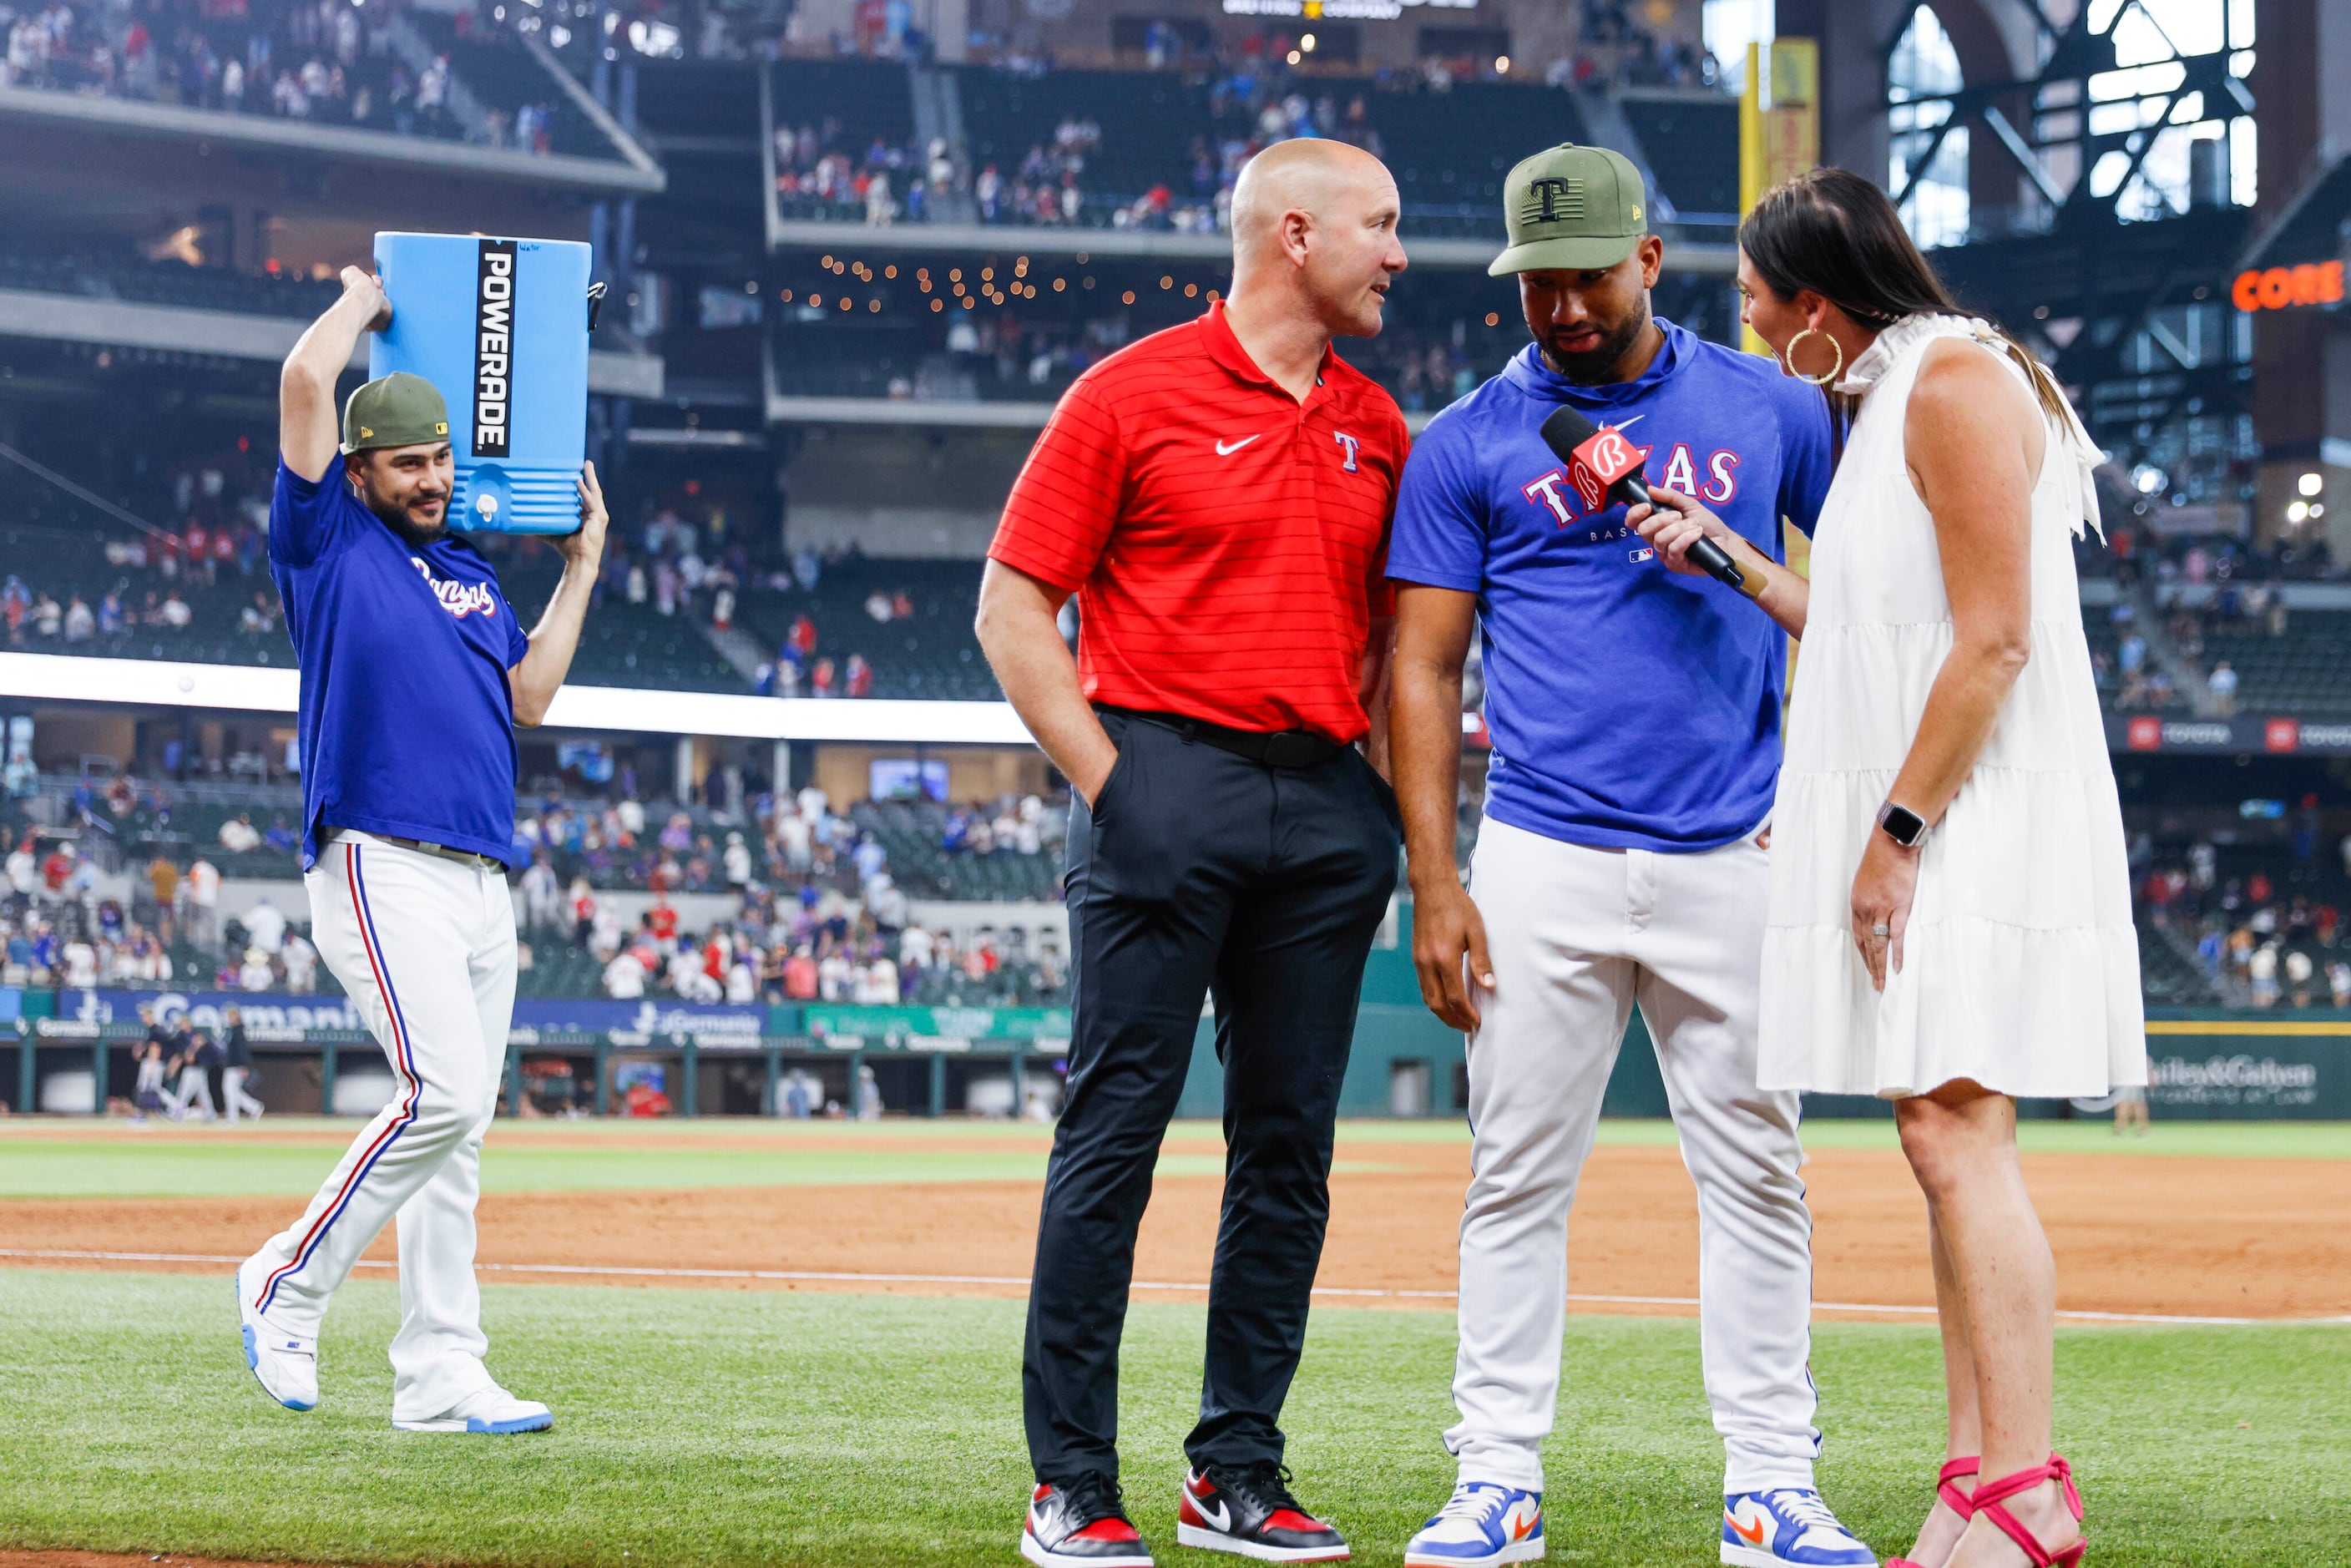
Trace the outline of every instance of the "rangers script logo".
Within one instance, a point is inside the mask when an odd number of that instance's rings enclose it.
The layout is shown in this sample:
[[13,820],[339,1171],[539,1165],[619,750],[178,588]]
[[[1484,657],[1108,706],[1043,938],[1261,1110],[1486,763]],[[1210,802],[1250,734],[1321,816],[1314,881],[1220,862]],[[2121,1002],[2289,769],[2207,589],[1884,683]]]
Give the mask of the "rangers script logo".
[[439,602],[452,616],[460,619],[470,613],[479,612],[486,617],[495,617],[496,611],[496,599],[489,585],[483,583],[470,584],[435,578],[426,562],[412,555],[411,559]]

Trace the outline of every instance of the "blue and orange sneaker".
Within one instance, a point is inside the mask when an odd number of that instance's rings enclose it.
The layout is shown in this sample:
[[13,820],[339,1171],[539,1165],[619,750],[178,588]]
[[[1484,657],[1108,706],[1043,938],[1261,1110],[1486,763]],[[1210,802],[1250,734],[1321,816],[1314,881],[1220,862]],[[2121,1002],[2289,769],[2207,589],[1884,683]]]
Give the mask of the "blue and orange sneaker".
[[1719,1561],[1735,1568],[1876,1568],[1876,1555],[1845,1530],[1815,1490],[1783,1488],[1727,1496]]
[[1479,1568],[1541,1559],[1545,1552],[1541,1494],[1499,1483],[1462,1480],[1448,1501],[1408,1542],[1403,1559],[1408,1568]]

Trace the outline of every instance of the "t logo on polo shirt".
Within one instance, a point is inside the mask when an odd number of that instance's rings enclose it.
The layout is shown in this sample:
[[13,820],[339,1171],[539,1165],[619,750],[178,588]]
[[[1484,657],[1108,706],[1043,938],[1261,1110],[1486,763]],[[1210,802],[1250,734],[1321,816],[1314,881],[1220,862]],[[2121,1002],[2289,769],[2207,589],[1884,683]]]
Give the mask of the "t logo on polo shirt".
[[1359,472],[1357,457],[1361,444],[1357,437],[1343,432],[1334,432],[1336,442],[1343,449],[1344,455],[1342,465],[1343,471],[1350,473]]

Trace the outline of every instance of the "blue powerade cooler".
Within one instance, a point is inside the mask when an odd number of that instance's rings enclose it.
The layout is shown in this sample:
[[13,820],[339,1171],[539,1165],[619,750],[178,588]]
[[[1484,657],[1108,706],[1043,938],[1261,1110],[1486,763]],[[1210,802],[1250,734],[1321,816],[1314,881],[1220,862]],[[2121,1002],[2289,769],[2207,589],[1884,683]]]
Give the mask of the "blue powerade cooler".
[[590,293],[591,247],[583,243],[451,235],[379,233],[374,241],[375,266],[393,309],[391,326],[370,341],[369,377],[405,371],[426,378],[441,392],[449,408],[456,477],[448,510],[449,527],[458,530],[564,534],[580,526],[576,482],[585,456],[589,342],[596,300]]

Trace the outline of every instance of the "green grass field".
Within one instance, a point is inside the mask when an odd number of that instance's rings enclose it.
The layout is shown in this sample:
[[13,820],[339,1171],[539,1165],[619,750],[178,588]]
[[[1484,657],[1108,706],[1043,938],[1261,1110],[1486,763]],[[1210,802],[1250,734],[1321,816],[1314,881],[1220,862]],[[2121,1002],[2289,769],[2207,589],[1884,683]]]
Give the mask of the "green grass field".
[[[300,1416],[267,1405],[243,1365],[225,1277],[0,1270],[0,1544],[318,1563],[644,1568],[683,1564],[1010,1564],[1026,1479],[1018,1402],[1018,1301],[495,1284],[484,1291],[494,1371],[559,1412],[554,1433],[507,1440],[399,1435],[388,1426],[395,1287],[367,1276],[346,1286],[328,1328],[320,1411]],[[2088,1491],[2095,1568],[2351,1566],[2351,1325],[2061,1329],[2059,1434]],[[1549,1449],[1551,1561],[1607,1565],[1713,1563],[1721,1452],[1705,1416],[1693,1322],[1577,1315],[1568,1327],[1566,1407]],[[503,1192],[1037,1177],[1044,1167],[1041,1129],[972,1124],[500,1124],[485,1163],[486,1186]],[[1304,1498],[1349,1530],[1360,1562],[1385,1565],[1447,1489],[1451,1312],[1321,1309],[1286,1418]],[[1887,1554],[1907,1546],[1938,1458],[1940,1386],[1932,1329],[1910,1323],[1820,1325],[1813,1355],[1828,1440],[1822,1483],[1848,1522]],[[0,1124],[0,1197],[307,1194],[354,1123],[270,1121],[264,1131],[319,1135],[290,1145],[202,1126],[60,1136],[57,1124]],[[1151,1301],[1133,1310],[1123,1361],[1127,1479],[1138,1521],[1173,1567],[1173,1495],[1197,1386],[1201,1309]],[[2026,1124],[2029,1152],[2351,1159],[2351,1126],[2170,1125],[2119,1144],[2095,1123]],[[1464,1142],[1457,1122],[1343,1126],[1341,1162],[1379,1165],[1384,1144]],[[1173,1132],[1163,1171],[1218,1169],[1217,1129],[1189,1123]],[[1815,1123],[1813,1147],[1893,1148],[1886,1123]],[[1661,1123],[1607,1125],[1604,1142],[1656,1146],[1672,1138]]]
[[[350,1563],[585,1564],[1009,1564],[1025,1486],[1017,1393],[1018,1301],[501,1286],[484,1291],[494,1371],[558,1411],[553,1433],[509,1439],[398,1435],[388,1425],[393,1286],[356,1281],[340,1297],[324,1350],[321,1409],[301,1416],[267,1405],[242,1364],[225,1279],[0,1270],[0,1543]],[[2060,1430],[2087,1491],[2097,1568],[2317,1567],[2351,1562],[2351,1330],[2281,1327],[2224,1330],[2065,1330],[2060,1337]],[[1551,1561],[1591,1564],[1711,1564],[1720,1454],[1704,1416],[1692,1322],[1576,1317],[1567,1335],[1568,1399],[1549,1454]],[[1350,1531],[1359,1562],[1387,1564],[1451,1480],[1437,1435],[1449,1416],[1450,1314],[1322,1310],[1286,1418],[1302,1493]],[[1850,1524],[1888,1553],[1907,1544],[1939,1455],[1933,1334],[1920,1328],[1822,1326],[1814,1356],[1829,1439],[1822,1483]],[[1125,1476],[1139,1523],[1170,1562],[1181,1441],[1196,1396],[1200,1310],[1146,1304],[1133,1312],[1124,1362]]]
[[[730,1186],[840,1185],[881,1182],[1042,1179],[1048,1134],[1040,1128],[1003,1123],[893,1121],[875,1125],[715,1120],[697,1123],[499,1123],[491,1134],[482,1174],[486,1191],[646,1190]],[[233,1129],[208,1124],[157,1125],[142,1134],[134,1153],[120,1130],[101,1137],[16,1136],[0,1123],[0,1198],[307,1196],[334,1162],[332,1145],[254,1143]],[[2117,1139],[2095,1122],[2027,1122],[2021,1132],[2027,1153],[2351,1159],[2351,1124],[2166,1124],[2149,1139]],[[1467,1129],[1456,1119],[1412,1123],[1364,1122],[1342,1124],[1338,1158],[1343,1166],[1376,1166],[1379,1144],[1468,1144]],[[1195,1122],[1174,1128],[1159,1168],[1165,1176],[1215,1174],[1223,1167],[1217,1126]],[[1895,1148],[1890,1122],[1822,1121],[1806,1125],[1805,1141],[1813,1149]],[[1603,1144],[1665,1146],[1674,1140],[1667,1122],[1604,1123]],[[360,1124],[312,1118],[264,1122],[262,1133],[300,1132],[349,1137]],[[696,1141],[705,1132],[729,1141],[723,1152]],[[939,1138],[953,1141],[955,1148],[923,1147]]]

